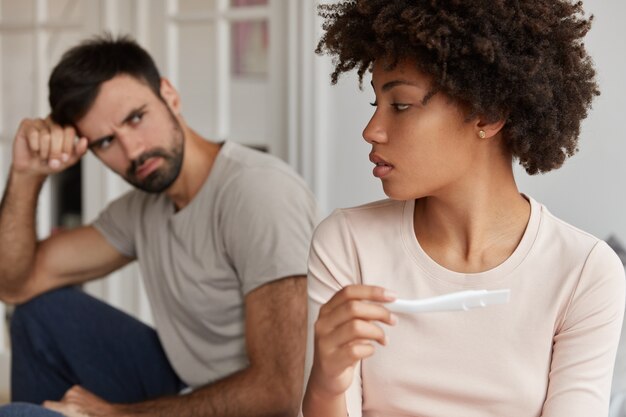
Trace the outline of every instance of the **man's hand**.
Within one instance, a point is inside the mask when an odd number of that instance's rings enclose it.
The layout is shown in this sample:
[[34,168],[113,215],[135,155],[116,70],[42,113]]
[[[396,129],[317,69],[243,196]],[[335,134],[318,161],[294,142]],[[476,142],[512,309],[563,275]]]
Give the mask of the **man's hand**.
[[[87,258],[80,247],[83,242],[73,241],[67,236],[58,241],[49,239],[40,245],[37,239],[36,226],[37,201],[46,177],[50,174],[61,171],[74,164],[84,155],[87,149],[87,138],[76,139],[76,130],[70,127],[63,128],[48,119],[26,119],[21,122],[13,142],[13,159],[8,179],[0,205],[0,300],[10,303],[21,303],[47,290],[84,281],[90,278],[106,275],[102,271],[94,270],[94,263],[81,265]],[[95,263],[101,270],[122,264],[123,256],[115,251],[108,251],[108,258],[100,258]],[[73,262],[63,253],[72,248],[79,250],[81,261]],[[100,235],[96,240],[100,249],[109,246]],[[99,232],[86,233],[92,236]],[[97,249],[91,253],[100,253]],[[86,232],[78,232],[84,236]]]
[[62,414],[67,417],[122,417],[115,405],[109,403],[80,386],[76,385],[69,389],[64,396],[59,402],[53,401],[45,401],[43,404],[44,407]]
[[13,169],[18,172],[29,174],[47,175],[62,171],[76,163],[86,152],[88,143],[86,138],[77,138],[75,129],[70,126],[62,127],[56,124],[49,117],[45,119],[24,119],[20,124],[14,141],[13,152]]

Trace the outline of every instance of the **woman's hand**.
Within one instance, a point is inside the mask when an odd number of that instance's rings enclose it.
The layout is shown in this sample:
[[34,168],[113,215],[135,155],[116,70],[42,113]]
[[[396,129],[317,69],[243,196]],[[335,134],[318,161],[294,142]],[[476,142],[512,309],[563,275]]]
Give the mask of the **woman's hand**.
[[321,308],[315,327],[315,343],[313,367],[307,388],[307,396],[312,395],[318,397],[335,398],[343,394],[352,383],[354,370],[358,361],[373,355],[375,351],[374,342],[386,345],[387,339],[383,330],[376,322],[394,325],[398,319],[380,303],[395,301],[395,295],[380,287],[361,285],[351,285],[339,291]]

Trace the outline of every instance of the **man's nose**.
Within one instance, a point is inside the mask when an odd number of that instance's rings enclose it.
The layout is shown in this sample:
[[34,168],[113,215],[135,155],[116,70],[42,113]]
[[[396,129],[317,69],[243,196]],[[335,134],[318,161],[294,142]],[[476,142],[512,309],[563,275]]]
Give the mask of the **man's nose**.
[[139,157],[146,150],[144,142],[139,135],[135,135],[125,132],[119,132],[117,136],[118,136],[118,140],[127,158],[132,161]]

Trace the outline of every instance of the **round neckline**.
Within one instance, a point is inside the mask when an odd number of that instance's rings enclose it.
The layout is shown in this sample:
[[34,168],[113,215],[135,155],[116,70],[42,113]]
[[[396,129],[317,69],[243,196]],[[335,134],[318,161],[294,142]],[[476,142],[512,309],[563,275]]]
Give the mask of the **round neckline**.
[[530,202],[531,213],[524,233],[518,245],[510,256],[497,266],[485,271],[473,273],[466,273],[453,271],[442,266],[429,256],[422,248],[414,232],[414,216],[415,200],[405,201],[403,212],[402,239],[406,249],[414,260],[430,277],[456,285],[460,284],[467,288],[479,287],[485,284],[502,280],[517,268],[527,256],[530,251],[537,236],[539,228],[542,208],[540,204],[530,197],[521,194]]
[[201,199],[202,195],[209,192],[213,185],[219,179],[216,179],[221,171],[222,160],[224,159],[223,155],[229,154],[232,143],[228,141],[224,141],[214,160],[212,169],[197,193],[187,206],[180,210],[176,211],[173,203],[170,199],[166,197],[166,201],[169,203],[168,215],[172,221],[181,221],[179,219],[183,219],[188,216],[184,213],[192,212],[194,207],[198,204],[196,201]]

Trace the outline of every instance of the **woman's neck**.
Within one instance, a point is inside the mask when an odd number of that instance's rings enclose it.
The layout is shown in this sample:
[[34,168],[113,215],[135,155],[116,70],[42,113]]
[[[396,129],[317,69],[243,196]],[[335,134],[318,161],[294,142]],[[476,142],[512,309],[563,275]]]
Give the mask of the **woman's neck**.
[[445,268],[458,272],[472,273],[485,271],[493,268],[505,261],[513,252],[522,238],[530,217],[530,204],[519,192],[515,183],[510,163],[506,169],[488,170],[464,179],[451,190],[445,190],[435,195],[421,198],[416,201],[414,215],[414,231],[420,245],[429,256]]

